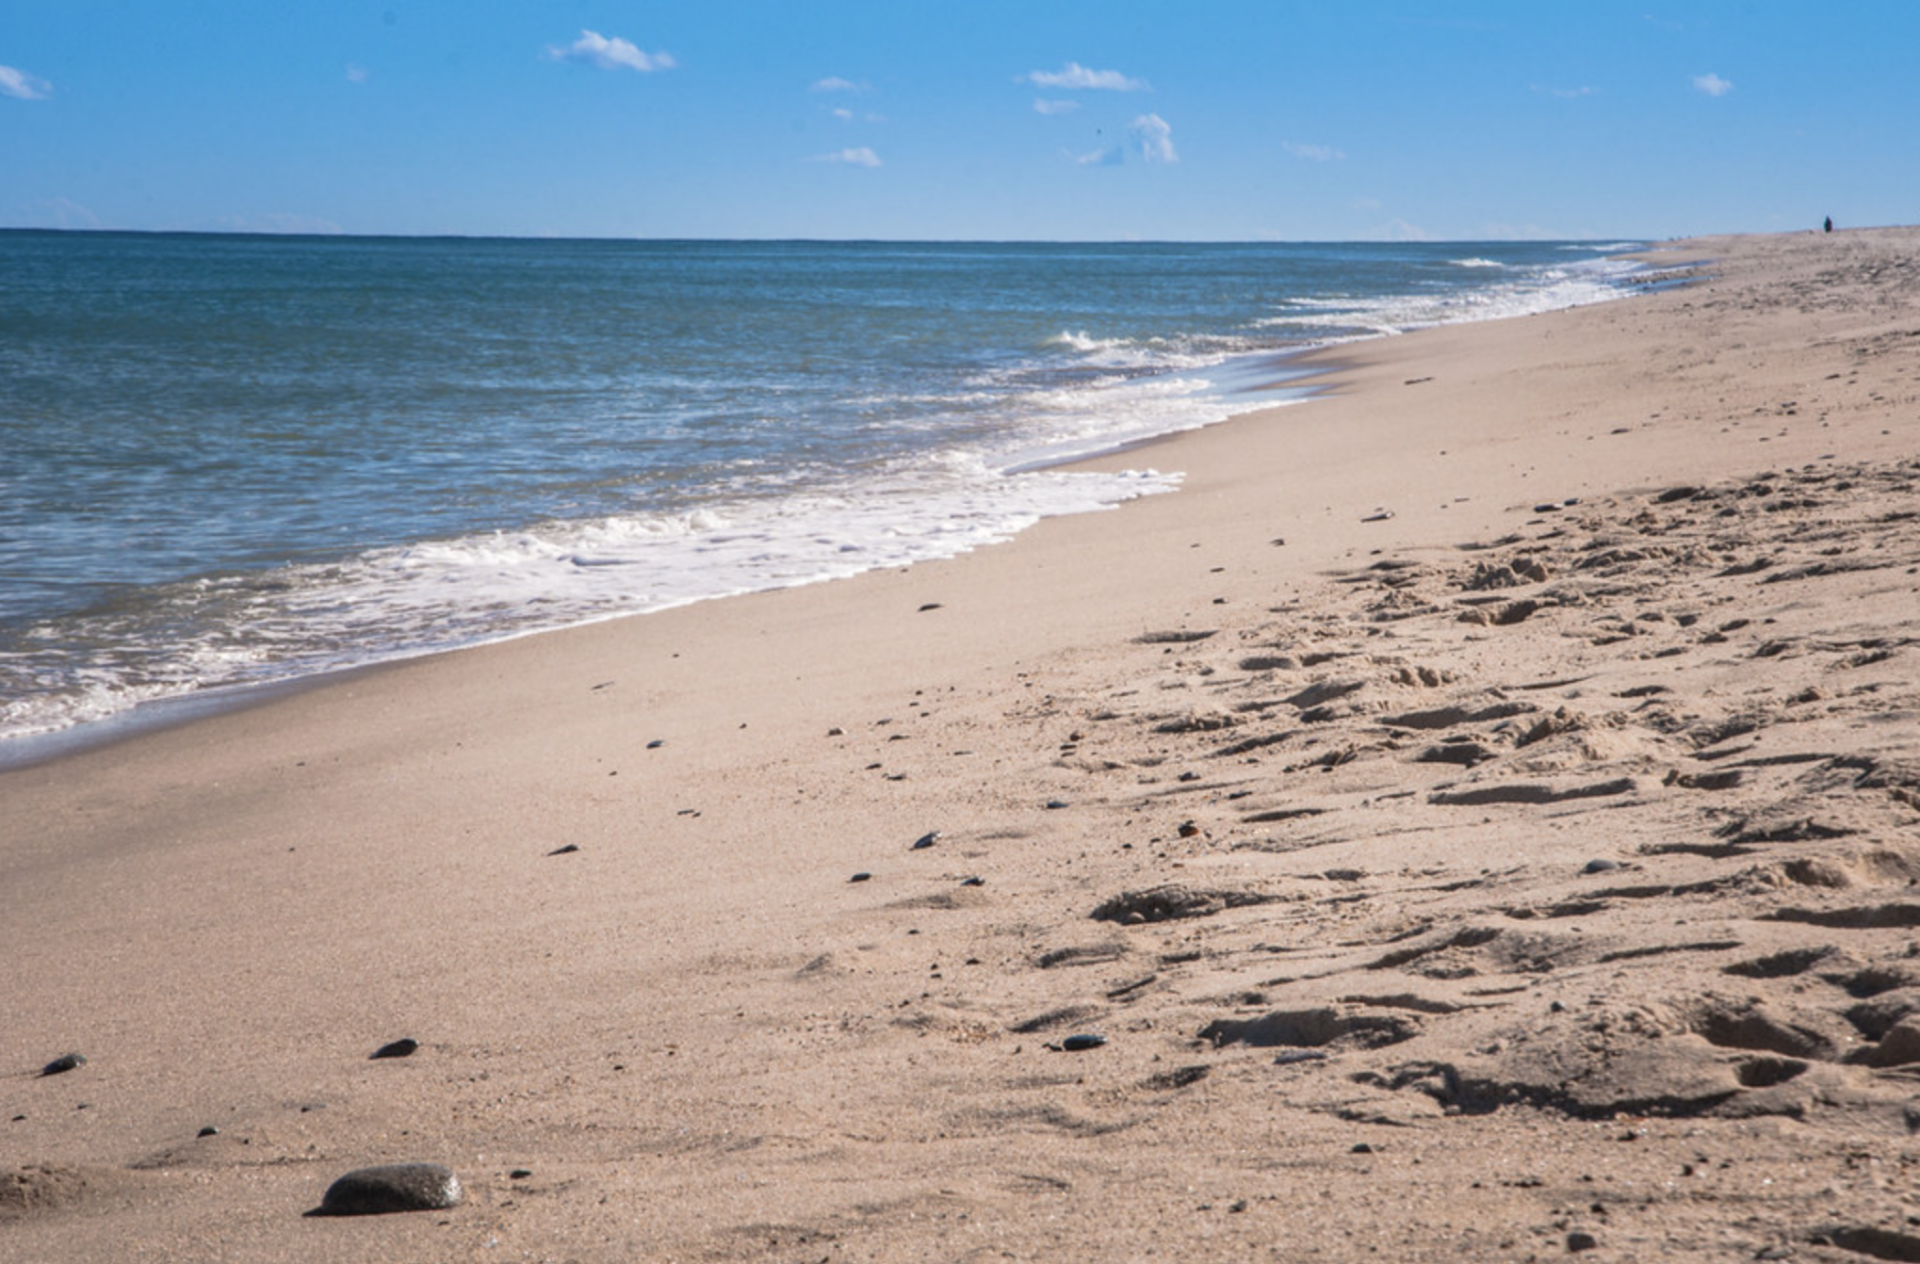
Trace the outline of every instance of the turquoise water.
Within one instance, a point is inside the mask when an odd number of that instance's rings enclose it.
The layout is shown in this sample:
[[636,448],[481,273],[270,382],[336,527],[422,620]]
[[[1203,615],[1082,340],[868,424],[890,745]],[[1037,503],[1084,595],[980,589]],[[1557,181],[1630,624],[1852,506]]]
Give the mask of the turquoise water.
[[1596,301],[1625,292],[1636,269],[1606,256],[1633,243],[1119,245],[511,241],[0,232],[0,760],[23,739],[95,722],[155,700],[201,695],[568,624],[952,554],[1003,539],[1044,516],[1098,509],[1177,486],[1177,472],[1066,473],[1059,462],[1274,402],[1243,393],[1280,375],[1275,356],[1317,343]]

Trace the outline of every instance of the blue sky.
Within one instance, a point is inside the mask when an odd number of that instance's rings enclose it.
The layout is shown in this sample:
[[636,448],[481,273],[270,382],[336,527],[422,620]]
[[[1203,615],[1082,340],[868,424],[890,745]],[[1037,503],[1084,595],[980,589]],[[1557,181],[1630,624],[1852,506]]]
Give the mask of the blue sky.
[[1920,4],[1559,0],[1299,3],[945,0],[327,0],[0,0],[0,226],[538,236],[1261,240],[1663,237],[1696,233],[1920,221]]

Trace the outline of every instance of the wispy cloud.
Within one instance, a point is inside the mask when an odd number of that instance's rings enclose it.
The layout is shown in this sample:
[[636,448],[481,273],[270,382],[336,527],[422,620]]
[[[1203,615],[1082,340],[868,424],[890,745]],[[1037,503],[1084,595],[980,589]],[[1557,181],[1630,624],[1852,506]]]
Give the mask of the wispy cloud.
[[1115,166],[1123,164],[1125,160],[1125,151],[1116,145],[1084,153],[1068,155],[1075,164],[1085,166]]
[[345,68],[345,76],[348,81],[357,84],[366,82],[370,76],[369,70],[365,67],[350,63]]
[[1282,147],[1285,152],[1296,158],[1308,161],[1325,162],[1344,160],[1346,156],[1344,152],[1330,146],[1289,141],[1283,142]]
[[583,29],[580,38],[567,47],[549,46],[547,52],[550,59],[578,61],[606,70],[629,69],[643,73],[673,69],[678,65],[672,56],[664,52],[649,54],[623,38],[604,36],[590,29]]
[[259,215],[231,215],[220,217],[218,222],[223,230],[238,233],[333,236],[342,235],[345,231],[338,223],[324,218],[283,212],[276,212]]
[[46,99],[52,92],[52,83],[9,65],[0,65],[0,95],[30,101]]
[[1136,118],[1129,126],[1131,136],[1143,159],[1151,163],[1177,163],[1179,159],[1171,139],[1171,126],[1158,115],[1149,113]]
[[1069,113],[1079,108],[1079,102],[1070,100],[1036,99],[1033,104],[1034,111],[1043,115],[1052,115]]
[[1383,224],[1375,226],[1369,234],[1372,239],[1401,242],[1421,242],[1433,240],[1431,235],[1424,229],[1403,219],[1395,218]]
[[1571,88],[1534,84],[1529,86],[1533,93],[1547,95],[1561,99],[1577,99],[1597,94],[1597,90],[1590,86],[1582,86]]
[[814,161],[859,166],[869,168],[877,168],[883,165],[882,161],[872,148],[863,146],[845,148],[835,152],[816,156]]
[[870,85],[863,82],[856,82],[837,76],[831,76],[815,81],[810,87],[810,91],[819,92],[864,92],[870,90]]
[[1037,86],[1064,89],[1128,91],[1145,90],[1150,87],[1146,81],[1129,77],[1118,70],[1094,70],[1071,61],[1060,71],[1033,71],[1023,77],[1025,81]]
[[1731,92],[1734,87],[1733,83],[1720,77],[1717,73],[1709,73],[1692,78],[1692,85],[1697,91],[1712,97],[1721,97]]

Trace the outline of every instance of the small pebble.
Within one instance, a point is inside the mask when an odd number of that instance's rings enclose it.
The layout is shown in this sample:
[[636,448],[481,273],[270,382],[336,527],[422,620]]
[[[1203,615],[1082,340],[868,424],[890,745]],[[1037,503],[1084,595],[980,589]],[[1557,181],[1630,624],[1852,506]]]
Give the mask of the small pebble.
[[927,833],[915,840],[911,846],[910,850],[918,850],[932,847],[942,836],[940,831],[934,830]]
[[979,887],[985,885],[985,879],[978,876],[969,876],[960,883],[963,887]]
[[1058,810],[1067,808],[1069,805],[1068,801],[1057,799],[1050,799],[1044,805],[1047,810]]
[[1359,1142],[1352,1146],[1350,1152],[1357,1154],[1372,1154],[1376,1152],[1373,1146],[1369,1143],[1363,1142]]
[[1614,871],[1621,868],[1620,861],[1604,858],[1591,859],[1583,868],[1582,873],[1591,874]]
[[871,872],[862,871],[854,874],[847,880],[851,883],[862,883],[870,880],[872,876]]
[[1089,1033],[1070,1036],[1062,1041],[1060,1047],[1062,1051],[1073,1052],[1087,1051],[1104,1046],[1108,1039],[1102,1035]]
[[1567,1248],[1570,1253],[1583,1252],[1597,1248],[1598,1244],[1597,1238],[1593,1234],[1583,1231],[1573,1231],[1568,1234],[1566,1240]]
[[371,1059],[405,1058],[410,1056],[418,1050],[420,1044],[412,1038],[401,1038],[381,1046],[370,1055]]
[[663,739],[655,739],[650,741],[646,745],[646,749],[652,750],[663,747],[665,743]]
[[196,1135],[199,1139],[218,1135],[220,1130],[217,1127],[209,1125],[201,1128]]
[[533,1174],[530,1169],[520,1168],[516,1168],[509,1172],[509,1179],[519,1180],[530,1178]]
[[85,1056],[77,1052],[69,1052],[47,1063],[41,1070],[41,1076],[52,1076],[72,1071],[85,1064],[87,1060]]
[[552,856],[576,853],[580,850],[577,844],[568,843],[547,853],[547,855]]
[[319,1211],[323,1215],[363,1215],[452,1208],[461,1202],[463,1193],[460,1181],[450,1169],[436,1164],[403,1163],[352,1170],[335,1181],[325,1192]]

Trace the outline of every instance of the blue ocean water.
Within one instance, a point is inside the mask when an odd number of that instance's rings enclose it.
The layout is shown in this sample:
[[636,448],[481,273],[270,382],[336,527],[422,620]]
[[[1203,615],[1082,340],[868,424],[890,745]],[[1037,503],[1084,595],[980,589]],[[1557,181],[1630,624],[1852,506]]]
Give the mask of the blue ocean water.
[[35,748],[33,737],[113,718],[138,707],[628,613],[953,554],[1007,537],[1044,516],[1103,508],[1178,485],[1175,472],[1068,473],[1061,461],[1271,404],[1282,354],[1314,344],[1602,300],[1630,289],[1639,270],[1608,256],[1638,243],[1116,245],[537,241],[0,232],[0,761]]

